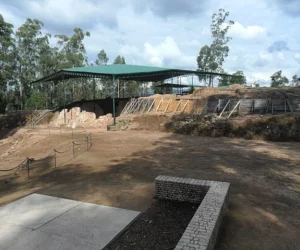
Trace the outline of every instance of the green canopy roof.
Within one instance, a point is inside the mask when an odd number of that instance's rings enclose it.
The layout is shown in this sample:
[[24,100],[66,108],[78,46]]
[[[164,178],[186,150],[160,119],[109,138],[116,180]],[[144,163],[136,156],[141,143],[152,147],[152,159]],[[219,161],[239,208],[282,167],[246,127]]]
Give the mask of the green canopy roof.
[[39,82],[56,81],[66,80],[72,78],[86,77],[95,78],[112,78],[113,76],[117,79],[122,79],[138,81],[143,81],[145,82],[150,81],[155,82],[165,80],[174,77],[185,75],[216,75],[214,76],[227,75],[225,74],[186,70],[157,67],[147,66],[132,65],[122,64],[114,64],[110,65],[92,66],[72,68],[61,70],[57,72],[45,77],[35,81],[33,83]]

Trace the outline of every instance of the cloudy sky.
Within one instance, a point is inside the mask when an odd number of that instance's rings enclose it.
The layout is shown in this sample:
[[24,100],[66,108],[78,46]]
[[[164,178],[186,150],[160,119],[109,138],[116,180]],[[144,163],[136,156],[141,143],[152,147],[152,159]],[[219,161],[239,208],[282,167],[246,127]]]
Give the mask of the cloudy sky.
[[54,34],[71,34],[74,27],[78,27],[91,32],[91,37],[84,40],[90,61],[94,60],[98,52],[103,48],[107,52],[111,63],[118,54],[123,55],[126,59],[127,64],[139,64],[191,69],[197,69],[196,58],[202,45],[212,43],[209,29],[212,14],[222,8],[230,12],[229,18],[235,22],[229,33],[232,38],[229,55],[223,67],[227,71],[232,73],[237,70],[243,70],[249,82],[256,80],[269,81],[270,77],[275,71],[283,70],[283,74],[290,78],[296,73],[300,74],[300,0],[164,0],[26,0],[0,0],[0,12],[5,20],[13,24],[17,29],[28,17],[43,20],[45,31]]

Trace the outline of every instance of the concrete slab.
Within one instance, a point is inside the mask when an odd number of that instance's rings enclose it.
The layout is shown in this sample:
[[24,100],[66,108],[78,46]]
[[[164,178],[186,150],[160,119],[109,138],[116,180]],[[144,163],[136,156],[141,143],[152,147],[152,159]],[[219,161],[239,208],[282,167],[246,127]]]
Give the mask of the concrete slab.
[[25,237],[32,232],[32,229],[27,228],[19,226],[7,224],[2,224],[1,219],[0,222],[0,249],[7,249],[20,239],[24,238]]
[[92,204],[85,203],[77,206],[61,216],[44,225],[40,230],[51,234],[56,234],[64,236],[74,240],[78,239],[97,245],[102,248],[108,243],[139,214],[139,212],[127,210]]
[[15,201],[0,208],[0,216],[2,224],[8,224],[17,225],[33,229],[36,229],[44,224],[49,221],[53,219],[72,208],[80,204],[76,201],[49,196],[37,194],[33,194]]
[[21,250],[41,249],[45,250],[50,249],[101,249],[106,245],[140,214],[139,212],[86,203],[43,195],[34,194],[16,201],[0,208],[0,216],[1,220],[0,231],[0,249],[6,250],[23,249]]
[[39,230],[36,230],[31,233],[25,237],[20,238],[7,248],[4,250],[21,250],[19,249],[26,250],[63,250],[95,250],[102,249],[98,247],[100,246],[90,244],[79,240],[75,240],[64,237],[63,236],[48,234]]

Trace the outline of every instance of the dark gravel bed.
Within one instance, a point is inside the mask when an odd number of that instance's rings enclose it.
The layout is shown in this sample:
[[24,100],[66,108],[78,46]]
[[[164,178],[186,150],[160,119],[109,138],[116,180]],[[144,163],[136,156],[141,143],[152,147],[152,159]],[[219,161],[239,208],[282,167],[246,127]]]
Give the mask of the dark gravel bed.
[[174,249],[196,211],[199,205],[194,203],[169,201],[165,200],[154,200],[150,208],[139,216],[139,218],[118,237],[104,249],[107,250],[126,250],[126,249],[130,250],[139,249],[137,250],[152,249],[150,250],[157,249],[161,250],[164,249]]

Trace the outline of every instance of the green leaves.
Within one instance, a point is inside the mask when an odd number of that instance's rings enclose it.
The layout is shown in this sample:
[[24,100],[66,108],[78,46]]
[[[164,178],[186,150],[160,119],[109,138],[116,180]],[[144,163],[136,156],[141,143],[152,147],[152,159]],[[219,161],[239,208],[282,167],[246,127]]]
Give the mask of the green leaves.
[[236,72],[232,74],[232,76],[230,80],[230,84],[236,84],[245,85],[246,83],[246,77],[244,75],[243,71],[240,70],[236,71]]
[[119,55],[115,58],[114,63],[115,64],[126,64],[125,59],[125,58]]
[[289,83],[289,81],[287,77],[283,76],[282,75],[282,70],[275,72],[271,77],[271,87],[277,87],[284,86]]
[[[219,9],[218,13],[213,14],[212,18],[212,22],[210,26],[211,30],[212,38],[212,42],[211,46],[205,45],[200,49],[199,55],[197,58],[198,70],[201,71],[222,72],[222,66],[229,52],[229,48],[226,44],[232,39],[226,36],[227,32],[234,23],[233,21],[229,21],[229,23],[226,23],[226,20],[229,15],[229,12],[227,12],[223,9]],[[207,81],[207,76],[200,76],[199,79],[201,82],[202,80]],[[212,86],[212,78],[210,78],[209,86]]]
[[300,84],[300,76],[296,76],[298,75],[296,74],[292,76],[292,81],[291,82],[293,86],[299,86]]
[[[103,49],[97,54],[97,58],[95,62],[96,65],[106,65],[109,60],[109,58],[108,58],[106,53],[104,49]],[[125,63],[125,58],[124,61]]]

